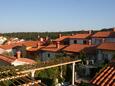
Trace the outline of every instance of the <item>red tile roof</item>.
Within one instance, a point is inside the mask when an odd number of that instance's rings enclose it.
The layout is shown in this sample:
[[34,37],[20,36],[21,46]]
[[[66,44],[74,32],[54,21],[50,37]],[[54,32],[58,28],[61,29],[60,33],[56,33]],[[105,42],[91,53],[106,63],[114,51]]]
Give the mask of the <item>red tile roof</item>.
[[7,45],[9,44],[1,45],[0,44],[0,48],[7,50],[7,49],[11,49],[17,46],[22,46],[22,44],[16,43],[15,44],[11,44]]
[[40,49],[45,47],[46,46],[41,46],[39,47],[32,47],[25,50],[30,51],[36,51],[40,50]]
[[[93,45],[81,44],[72,44],[67,47],[63,49],[63,51],[77,53],[81,53],[79,52],[84,51],[88,53],[95,51],[94,50],[94,49],[97,50],[93,47],[96,47]],[[93,48],[93,49],[92,50],[92,48]]]
[[10,49],[11,49],[17,46],[20,46],[25,45],[27,47],[35,47],[39,44],[37,43],[40,42],[40,46],[41,45],[43,44],[39,41],[25,41],[24,42],[12,43],[10,44],[0,45],[0,48],[7,49],[5,50]]
[[101,37],[102,38],[111,37],[115,37],[115,32],[109,31],[100,31],[102,32],[98,32],[93,35],[91,36],[93,37],[97,37],[95,38]]
[[39,41],[26,41],[22,43],[24,44],[23,45],[27,46],[25,47],[33,46],[37,46],[38,42],[41,42]]
[[112,63],[110,64],[104,68],[102,69],[101,70],[90,82],[92,82],[90,83],[96,86],[115,86],[115,64],[114,66],[115,63]]
[[108,50],[114,50],[115,52],[115,42],[106,42],[108,43],[103,43],[98,46],[97,49]]
[[91,34],[85,33],[83,34],[77,34],[70,37],[70,38],[74,38],[83,39],[87,38],[91,36]]
[[90,36],[92,35],[87,33],[82,34],[78,33],[78,34],[70,36],[63,36],[59,38],[58,38],[55,40],[53,41],[63,41],[65,39],[73,38],[84,39],[89,37]]
[[9,64],[10,64],[15,61],[17,60],[18,61],[25,62],[29,64],[33,64],[37,63],[33,60],[26,58],[22,58],[10,57],[2,55],[0,55],[0,60]]
[[15,60],[15,58],[2,55],[0,55],[0,60],[1,60],[9,64]]
[[57,52],[61,50],[65,47],[67,46],[63,45],[59,45],[59,48],[56,47],[56,44],[51,44],[43,48],[41,48],[41,50],[46,51],[53,52]]
[[59,42],[71,37],[72,36],[63,36],[54,40],[55,41],[59,41]]
[[19,58],[15,60],[23,62],[25,62],[29,64],[33,64],[37,63],[33,60],[26,58]]

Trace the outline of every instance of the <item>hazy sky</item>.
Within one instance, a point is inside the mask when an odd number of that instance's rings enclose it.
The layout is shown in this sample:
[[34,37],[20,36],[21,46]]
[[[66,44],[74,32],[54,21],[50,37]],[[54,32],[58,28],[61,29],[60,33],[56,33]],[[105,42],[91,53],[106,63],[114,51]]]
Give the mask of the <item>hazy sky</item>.
[[99,29],[103,28],[114,27],[115,25],[115,0],[0,0],[0,32],[21,32],[25,31],[30,32],[30,31],[34,32],[53,31],[63,31],[80,30],[85,29],[83,30],[94,29]]

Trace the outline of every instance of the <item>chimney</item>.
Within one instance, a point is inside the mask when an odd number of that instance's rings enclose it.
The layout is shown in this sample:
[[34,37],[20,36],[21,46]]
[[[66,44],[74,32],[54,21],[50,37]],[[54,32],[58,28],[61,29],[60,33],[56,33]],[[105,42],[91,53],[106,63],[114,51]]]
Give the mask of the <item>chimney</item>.
[[92,30],[89,30],[89,34],[92,34]]
[[60,42],[56,42],[56,48],[59,48],[60,44]]
[[115,27],[113,27],[113,32],[115,32]]
[[92,41],[90,39],[89,41],[89,45],[92,45]]
[[40,38],[40,41],[43,42],[44,41],[43,38]]
[[71,36],[75,35],[73,34],[72,32]]
[[59,34],[59,38],[63,37],[62,36],[62,34]]
[[102,43],[106,42],[105,41],[104,37],[102,40]]
[[17,59],[21,57],[21,51],[17,51]]
[[40,42],[38,42],[37,45],[38,48],[40,48]]
[[46,42],[49,38],[47,35],[45,38]]

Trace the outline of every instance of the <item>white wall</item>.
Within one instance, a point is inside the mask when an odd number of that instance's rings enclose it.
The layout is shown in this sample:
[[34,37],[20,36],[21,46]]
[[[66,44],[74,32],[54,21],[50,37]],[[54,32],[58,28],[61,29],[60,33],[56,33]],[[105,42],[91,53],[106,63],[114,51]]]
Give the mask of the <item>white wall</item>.
[[5,51],[9,52],[12,52],[12,49],[8,49]]
[[99,61],[103,61],[105,59],[111,60],[111,59],[115,53],[115,51],[110,51],[102,50],[98,50],[98,59]]
[[0,53],[1,55],[4,51],[5,53],[5,50],[1,48],[0,49]]
[[83,40],[81,39],[70,39],[70,43],[69,41],[70,44],[74,44],[74,40],[78,41],[77,42],[77,44],[83,44]]
[[21,65],[28,64],[28,63],[15,60],[15,61],[11,63],[12,65],[16,66]]
[[115,38],[106,38],[106,41],[109,42],[115,42]]
[[[50,52],[42,52],[42,57],[41,57],[43,61],[46,61],[50,59],[55,58],[56,53]],[[50,57],[48,57],[48,54],[50,54]]]
[[97,44],[95,45],[102,43],[101,39],[92,38],[92,44]]
[[[103,38],[98,39],[100,38],[92,38],[92,44],[99,44],[103,42],[103,40],[102,42]],[[105,42],[115,42],[115,38],[104,38],[105,40]]]

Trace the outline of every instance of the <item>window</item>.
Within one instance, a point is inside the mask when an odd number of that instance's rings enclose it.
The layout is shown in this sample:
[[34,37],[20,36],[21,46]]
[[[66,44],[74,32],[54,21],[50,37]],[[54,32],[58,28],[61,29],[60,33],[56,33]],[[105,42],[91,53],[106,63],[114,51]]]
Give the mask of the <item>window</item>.
[[87,43],[86,40],[83,40],[83,44],[86,44]]
[[77,40],[74,40],[74,44],[77,44]]
[[50,57],[50,54],[48,52],[48,57]]

